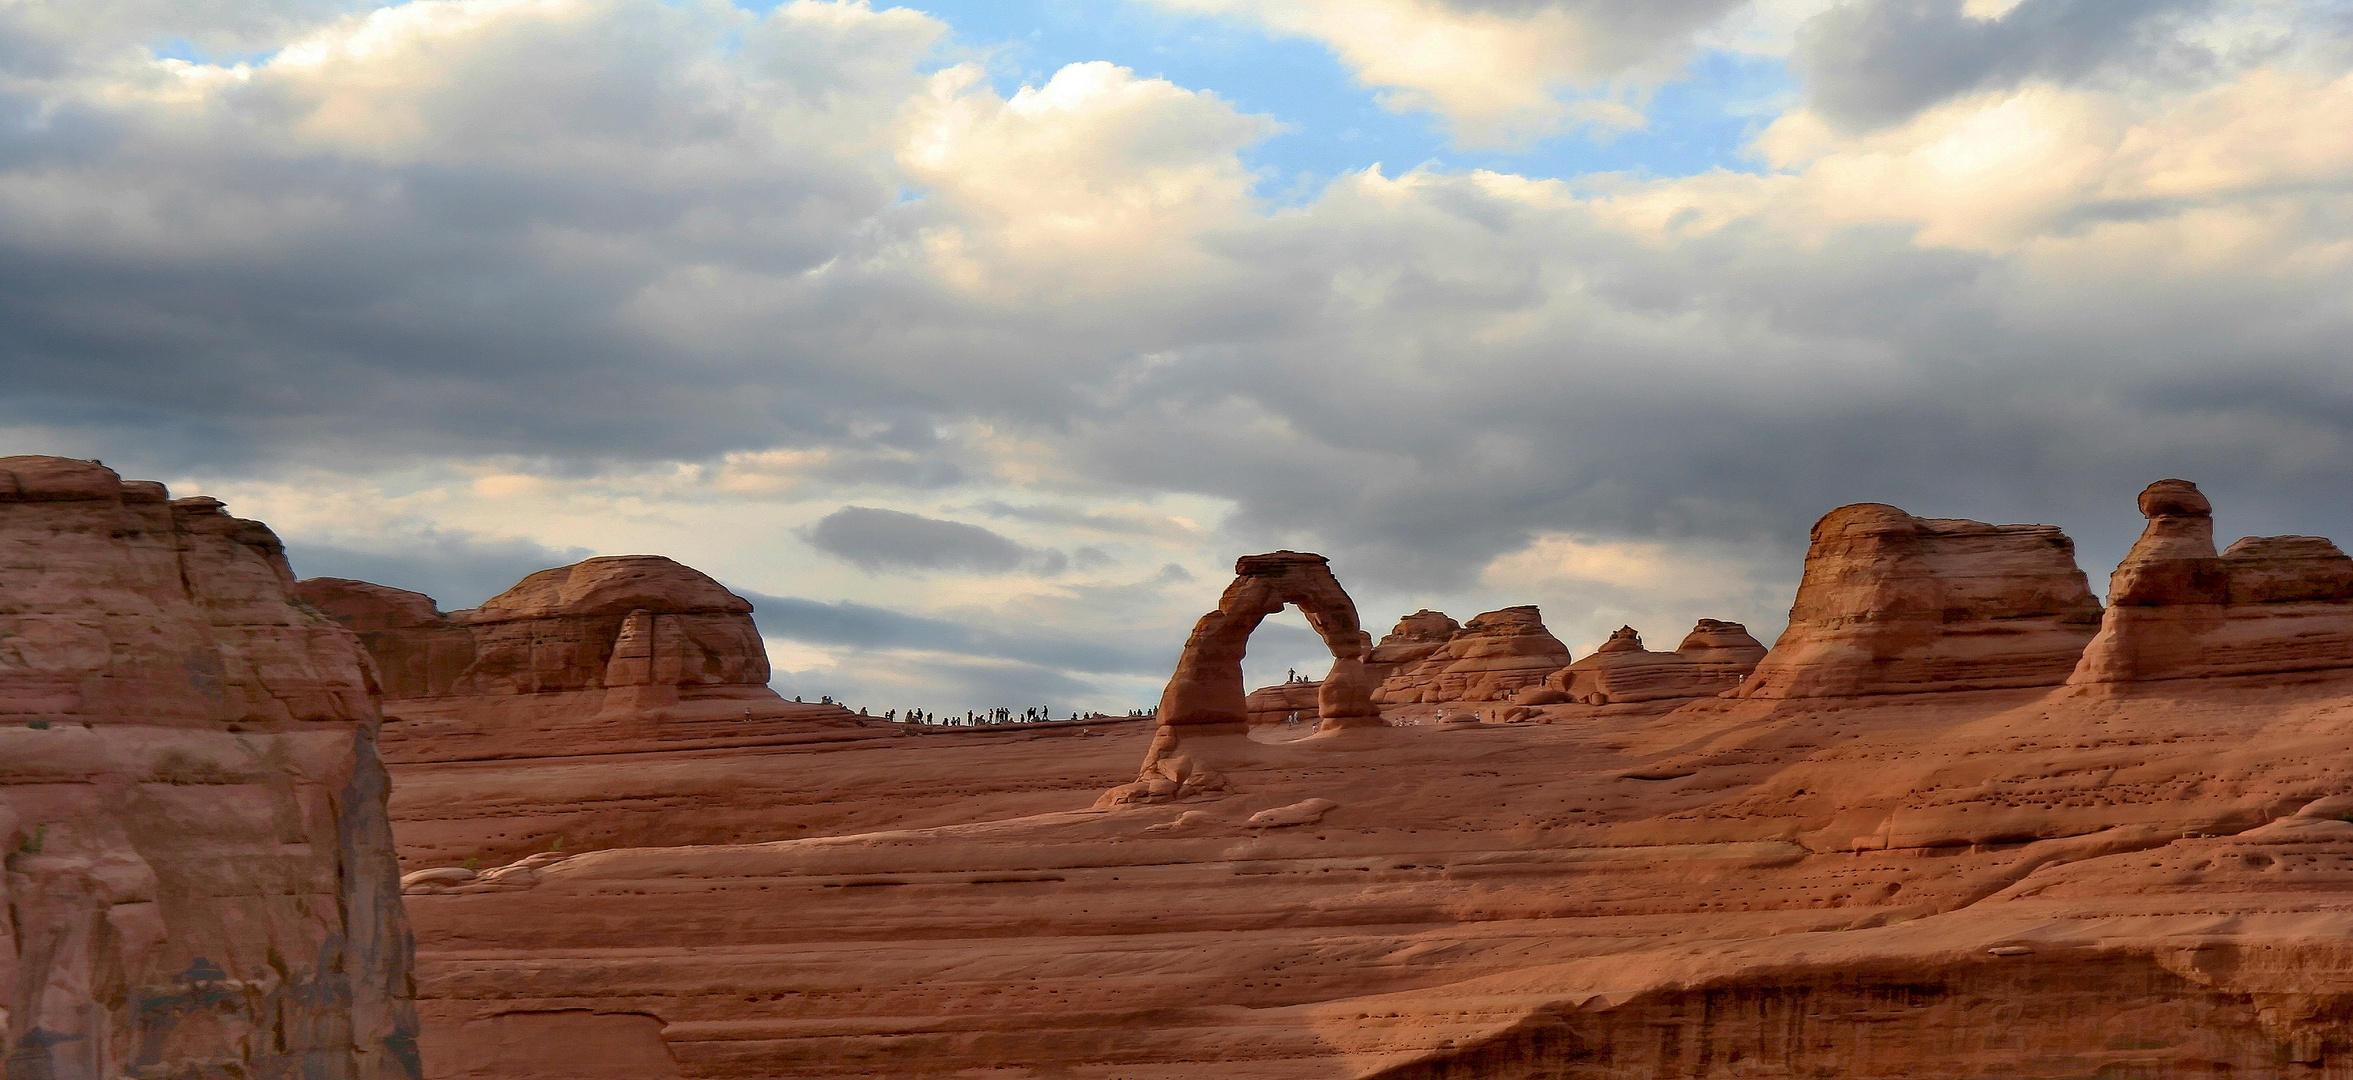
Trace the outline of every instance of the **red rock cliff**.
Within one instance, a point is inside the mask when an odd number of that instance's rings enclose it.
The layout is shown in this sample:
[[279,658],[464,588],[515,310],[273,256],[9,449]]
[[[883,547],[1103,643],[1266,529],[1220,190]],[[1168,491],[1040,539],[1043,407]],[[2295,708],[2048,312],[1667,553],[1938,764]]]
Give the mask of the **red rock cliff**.
[[1919,518],[1884,504],[1858,504],[1836,509],[1816,523],[1788,627],[1737,694],[1745,698],[1790,698],[2047,686],[2065,682],[2100,621],[2100,608],[2075,560],[2072,540],[2047,525],[1989,525],[1975,521]]
[[11,1079],[141,1076],[324,1076],[388,1080],[417,1076],[408,925],[399,900],[370,664],[351,632],[298,606],[282,548],[266,525],[229,516],[209,497],[170,501],[162,484],[124,480],[96,463],[46,457],[0,457],[0,843],[8,853],[0,901],[0,989]]
[[1537,606],[1508,607],[1478,615],[1449,637],[1446,643],[1424,659],[1388,677],[1373,694],[1379,705],[1502,701],[1522,687],[1538,685],[1573,659],[1568,650],[1545,628]]

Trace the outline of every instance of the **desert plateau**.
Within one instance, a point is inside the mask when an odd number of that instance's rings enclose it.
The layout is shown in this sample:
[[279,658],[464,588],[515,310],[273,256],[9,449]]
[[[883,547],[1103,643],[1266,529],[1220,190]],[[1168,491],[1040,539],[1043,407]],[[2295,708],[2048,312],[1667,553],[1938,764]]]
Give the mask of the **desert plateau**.
[[[1454,620],[1420,610],[1377,643],[1322,555],[1251,554],[1191,635],[1153,715],[969,726],[903,722],[777,697],[748,602],[662,556],[599,558],[534,574],[475,610],[440,612],[426,596],[347,579],[295,580],[269,527],[81,460],[0,458],[7,917],[0,930],[12,1078],[274,1076],[507,1080],[804,1077],[1324,1078],[2338,1076],[2353,1069],[2353,561],[2320,537],[2251,537],[2217,550],[2209,501],[2188,481],[2160,480],[2138,498],[2147,526],[2098,602],[2058,528],[1917,517],[1876,503],[1836,508],[1816,524],[1787,629],[1767,651],[1735,623],[1705,620],[1672,652],[1647,652],[1631,627],[1575,659],[1526,606]],[[1242,658],[1253,629],[1288,604],[1302,611],[1333,656],[1325,676],[1244,693]]]
[[2353,1080],[2353,202],[2353,0],[0,0],[0,1080]]

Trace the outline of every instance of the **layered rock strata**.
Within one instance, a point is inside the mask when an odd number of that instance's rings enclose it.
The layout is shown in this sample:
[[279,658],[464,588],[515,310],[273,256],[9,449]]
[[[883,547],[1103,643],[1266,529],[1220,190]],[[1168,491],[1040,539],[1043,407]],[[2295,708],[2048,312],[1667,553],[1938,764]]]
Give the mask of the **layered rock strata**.
[[854,728],[854,716],[839,706],[785,702],[766,685],[770,669],[748,603],[698,571],[661,556],[601,557],[536,573],[477,608],[442,614],[425,595],[347,579],[311,579],[300,584],[304,600],[360,634],[388,684],[386,754],[395,763],[569,756],[758,745],[827,735],[821,728]]
[[1975,521],[1919,518],[1884,504],[1857,504],[1833,510],[1815,525],[1788,627],[1737,693],[1746,698],[1798,698],[2051,686],[2065,682],[2100,624],[2101,610],[2074,558],[2073,542],[2048,525],[1989,525]]
[[[1624,626],[1594,653],[1550,675],[1543,685],[1559,694],[1559,700],[1595,705],[1713,696],[1737,688],[1766,654],[1766,649],[1752,638],[1742,624],[1709,619],[1700,621],[1674,652],[1651,652],[1643,649],[1638,632]],[[1515,700],[1532,703],[1525,694]]]
[[1245,699],[1249,723],[1256,725],[1275,724],[1318,717],[1321,680],[1281,682],[1254,690]]
[[1461,627],[1456,621],[1440,612],[1422,609],[1400,619],[1390,633],[1381,639],[1368,656],[1366,664],[1367,677],[1377,688],[1390,677],[1425,660],[1443,648]]
[[2100,628],[2068,682],[2080,685],[2113,685],[2153,680],[2297,673],[2353,667],[2353,561],[2326,539],[2305,536],[2245,537],[2218,554],[2214,547],[2211,503],[2191,482],[2171,479],[2151,484],[2138,499],[2149,524],[2111,579],[2109,606]]
[[410,991],[411,946],[386,811],[386,776],[374,750],[379,718],[369,661],[351,632],[297,605],[283,548],[264,524],[232,517],[212,498],[170,499],[162,484],[124,480],[98,463],[48,457],[0,457],[0,851],[0,1011],[9,1080],[243,1076],[394,1080],[419,1075]]
[[1504,701],[1520,688],[1542,684],[1546,677],[1570,663],[1573,655],[1544,626],[1537,606],[1516,606],[1480,614],[1461,627],[1443,646],[1421,661],[1391,676],[1377,688],[1372,697],[1381,705]]

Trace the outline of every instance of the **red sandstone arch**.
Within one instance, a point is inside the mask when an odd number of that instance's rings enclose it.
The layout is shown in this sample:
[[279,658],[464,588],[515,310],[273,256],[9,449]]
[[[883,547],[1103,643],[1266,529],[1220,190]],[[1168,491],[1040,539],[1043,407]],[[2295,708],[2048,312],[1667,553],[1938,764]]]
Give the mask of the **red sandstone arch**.
[[1198,620],[1162,698],[1158,717],[1163,727],[1247,723],[1242,661],[1249,636],[1265,618],[1289,604],[1298,606],[1332,653],[1335,662],[1318,695],[1318,714],[1328,728],[1379,724],[1363,662],[1372,647],[1372,637],[1360,627],[1356,606],[1329,571],[1327,558],[1317,554],[1280,551],[1241,557],[1236,564],[1237,577],[1222,595],[1218,608]]
[[1298,606],[1332,652],[1335,662],[1319,690],[1318,712],[1324,729],[1379,726],[1382,722],[1372,700],[1365,660],[1372,648],[1372,637],[1361,628],[1354,604],[1329,571],[1327,558],[1315,554],[1282,551],[1239,558],[1236,579],[1221,596],[1219,607],[1197,621],[1160,702],[1159,727],[1136,781],[1105,793],[1098,806],[1181,797],[1226,787],[1220,767],[1241,759],[1250,745],[1241,663],[1249,636],[1266,617],[1289,604]]

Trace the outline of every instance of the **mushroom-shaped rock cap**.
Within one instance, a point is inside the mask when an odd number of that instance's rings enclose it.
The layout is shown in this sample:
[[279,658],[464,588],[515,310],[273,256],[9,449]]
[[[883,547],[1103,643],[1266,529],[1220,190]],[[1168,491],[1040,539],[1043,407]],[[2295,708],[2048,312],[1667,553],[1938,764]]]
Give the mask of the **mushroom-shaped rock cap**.
[[641,609],[658,613],[750,613],[753,606],[703,573],[662,556],[638,555],[591,558],[580,563],[534,573],[476,610],[454,614],[453,620],[470,623],[500,622],[530,618],[626,615]]
[[2145,517],[2153,519],[2163,517],[2210,517],[2212,513],[2211,503],[2192,482],[2178,479],[2164,479],[2151,484],[2140,493],[2137,504]]
[[1630,652],[1641,652],[1643,648],[1639,633],[1631,627],[1622,625],[1617,631],[1612,632],[1608,640],[1597,649],[1597,653]]
[[1281,574],[1295,567],[1310,566],[1328,566],[1329,559],[1318,554],[1281,550],[1275,552],[1238,557],[1235,569],[1237,576],[1260,576]]

